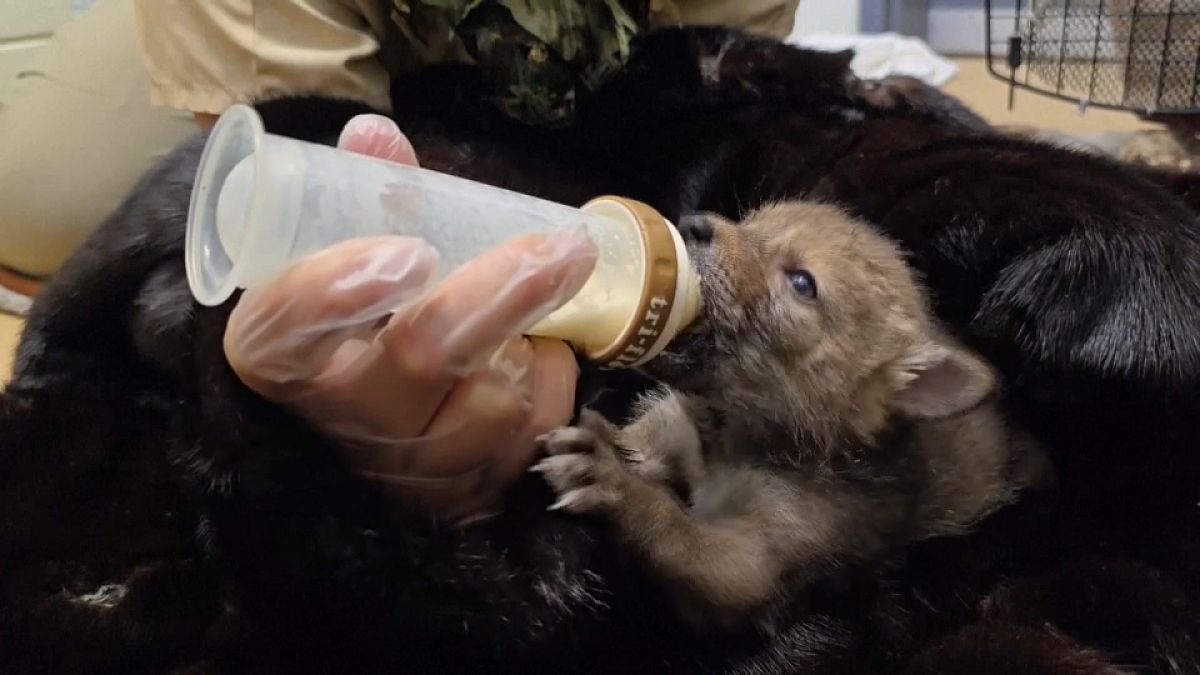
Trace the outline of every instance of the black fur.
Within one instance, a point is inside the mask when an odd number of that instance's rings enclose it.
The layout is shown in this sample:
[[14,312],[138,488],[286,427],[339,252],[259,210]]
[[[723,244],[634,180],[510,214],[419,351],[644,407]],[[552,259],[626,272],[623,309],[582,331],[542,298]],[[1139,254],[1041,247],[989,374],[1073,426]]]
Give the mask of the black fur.
[[[200,308],[186,298],[181,255],[185,208],[201,139],[190,141],[151,172],[51,283],[35,304],[20,346],[15,378],[0,400],[0,670],[7,672],[517,672],[1104,672],[1098,664],[1124,664],[1162,673],[1200,672],[1196,417],[1200,340],[1197,215],[1171,192],[1188,196],[1191,183],[1036,144],[999,138],[967,117],[909,105],[873,107],[848,75],[848,56],[805,52],[719,30],[668,30],[643,39],[628,70],[595,96],[572,127],[549,132],[519,127],[485,107],[470,70],[434,69],[397,84],[397,119],[412,138],[424,165],[574,204],[604,192],[647,200],[671,219],[701,209],[735,218],[767,199],[813,195],[835,200],[899,238],[937,295],[938,314],[1000,366],[1010,383],[1010,409],[1050,443],[1065,487],[1055,495],[1026,500],[986,521],[976,534],[899,552],[883,569],[847,569],[817,587],[778,634],[721,639],[695,635],[676,623],[652,587],[621,563],[602,533],[543,510],[550,496],[534,476],[517,487],[503,516],[461,534],[386,520],[374,494],[341,467],[335,450],[301,421],[256,397],[236,380],[221,356],[221,334],[229,308]],[[270,128],[329,142],[354,107],[337,108],[307,127],[305,102],[279,102],[268,117]],[[626,374],[602,381],[602,410],[619,410],[641,382]],[[126,594],[109,603],[98,588],[120,583]]]

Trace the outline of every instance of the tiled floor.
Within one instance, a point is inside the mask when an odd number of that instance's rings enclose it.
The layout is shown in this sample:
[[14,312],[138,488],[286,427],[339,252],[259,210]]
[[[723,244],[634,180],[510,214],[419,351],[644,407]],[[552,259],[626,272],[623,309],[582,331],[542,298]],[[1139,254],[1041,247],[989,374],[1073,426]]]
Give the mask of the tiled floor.
[[[983,59],[958,59],[962,71],[946,88],[948,92],[962,99],[992,123],[1010,125],[1026,125],[1080,134],[1135,130],[1146,126],[1130,114],[1092,110],[1081,116],[1076,105],[1038,96],[1032,93],[1017,91],[1015,110],[1007,110],[1007,84],[988,75]],[[11,355],[16,343],[20,322],[11,316],[0,315],[0,383],[7,380],[11,366]]]

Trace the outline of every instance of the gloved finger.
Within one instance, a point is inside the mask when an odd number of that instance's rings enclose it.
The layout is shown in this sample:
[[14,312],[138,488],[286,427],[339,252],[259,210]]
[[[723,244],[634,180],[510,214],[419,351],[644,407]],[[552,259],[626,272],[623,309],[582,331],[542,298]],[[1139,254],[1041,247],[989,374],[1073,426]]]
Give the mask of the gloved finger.
[[524,425],[529,415],[534,351],[528,341],[517,337],[504,344],[494,359],[508,365],[481,369],[462,379],[448,378],[442,383],[413,383],[368,376],[381,367],[373,357],[355,365],[357,369],[321,383],[319,409],[309,405],[316,419],[326,420],[325,427],[339,438],[361,449],[356,456],[367,454],[374,471],[396,476],[449,477],[466,471],[486,461],[496,446],[496,439],[511,434]]
[[532,370],[532,396],[526,421],[509,447],[495,458],[495,466],[489,478],[493,489],[499,492],[525,474],[536,455],[535,438],[569,423],[574,412],[576,389],[580,371],[574,352],[563,341],[537,338],[531,338],[534,351]]
[[[482,409],[491,414],[488,419],[501,421],[505,404],[490,403],[483,409],[458,405],[449,398],[431,429],[431,437],[438,435],[436,428],[440,425],[457,432],[456,437],[424,445],[403,464],[395,454],[388,457],[393,461],[382,470],[365,472],[382,489],[387,490],[393,500],[409,509],[419,508],[427,513],[462,523],[488,516],[509,487],[525,474],[536,453],[535,439],[543,433],[568,423],[573,411],[578,369],[573,352],[561,340],[531,339],[533,361],[521,390],[532,398],[511,420],[518,428],[501,423],[465,427],[453,418],[470,421]],[[458,400],[465,403],[469,393]]]
[[[514,441],[529,415],[529,402],[510,390],[496,373],[481,372],[471,376],[452,389],[445,399],[444,407],[454,409],[453,413],[438,418],[427,433],[419,437],[395,440],[391,443],[381,443],[370,449],[363,447],[355,453],[364,459],[364,470],[375,476],[384,477],[397,484],[412,483],[453,482],[492,462],[501,449]],[[466,424],[460,423],[472,413]]]
[[527,377],[522,387],[515,388],[499,371],[484,370],[467,377],[450,392],[427,432],[420,437],[382,445],[373,453],[358,452],[360,457],[370,457],[370,461],[362,462],[360,472],[388,495],[393,503],[443,518],[456,519],[484,508],[496,500],[506,486],[497,480],[496,466],[515,449],[520,449],[521,433],[530,414],[529,392],[532,376]]
[[[594,246],[582,233],[554,237],[529,236],[515,240],[483,254],[455,271],[418,303],[397,312],[363,356],[337,375],[323,378],[317,385],[343,412],[323,413],[325,419],[340,419],[343,414],[354,420],[376,420],[375,433],[397,439],[421,436],[456,381],[483,369],[505,341],[517,336],[540,315],[544,315],[573,295],[586,279],[595,260]],[[510,282],[515,276],[521,280],[515,286]]]
[[410,141],[401,131],[393,120],[384,116],[372,114],[364,114],[353,117],[344,127],[337,142],[337,148],[399,163],[417,166],[418,162],[415,151]]
[[297,261],[270,283],[247,290],[234,308],[226,329],[224,345],[227,359],[246,384],[266,397],[279,400],[298,394],[298,386],[323,374],[332,365],[340,365],[331,358],[352,338],[366,339],[373,335],[380,320],[421,295],[434,277],[438,254],[421,240],[398,237],[380,237],[349,240]]
[[462,376],[475,370],[506,339],[521,334],[574,296],[590,276],[597,257],[595,246],[580,227],[549,236],[531,235],[519,237],[483,254],[450,274],[428,297],[396,313],[380,336],[399,373],[417,380],[439,380],[448,376]]

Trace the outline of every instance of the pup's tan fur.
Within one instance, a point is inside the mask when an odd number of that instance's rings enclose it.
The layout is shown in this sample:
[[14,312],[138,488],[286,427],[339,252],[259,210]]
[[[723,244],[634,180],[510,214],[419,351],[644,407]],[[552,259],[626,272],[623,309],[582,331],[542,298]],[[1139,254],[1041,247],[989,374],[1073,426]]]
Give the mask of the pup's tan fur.
[[[997,382],[990,366],[946,336],[934,322],[924,294],[895,244],[832,206],[794,201],[761,209],[739,226],[709,219],[683,228],[702,280],[706,316],[648,369],[667,385],[642,403],[640,415],[628,427],[617,429],[595,414],[585,413],[578,427],[560,429],[543,439],[548,456],[536,466],[560,495],[556,508],[606,517],[692,619],[731,627],[751,622],[766,626],[778,603],[834,569],[868,562],[893,548],[922,538],[959,533],[1012,498],[1021,487],[1046,479],[1046,467],[1035,447],[1007,428],[992,401]],[[804,271],[816,282],[815,298],[798,293],[792,282]]]

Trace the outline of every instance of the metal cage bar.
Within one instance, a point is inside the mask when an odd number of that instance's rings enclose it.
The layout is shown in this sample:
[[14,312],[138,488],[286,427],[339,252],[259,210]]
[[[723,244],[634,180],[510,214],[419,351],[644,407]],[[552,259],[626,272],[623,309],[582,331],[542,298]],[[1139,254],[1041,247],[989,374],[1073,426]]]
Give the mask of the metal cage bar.
[[1200,115],[1200,0],[1014,0],[1003,10],[997,9],[997,0],[985,0],[985,55],[988,74],[1009,84],[1009,107],[1013,107],[1016,90],[1020,89],[1089,107],[1153,114]]

